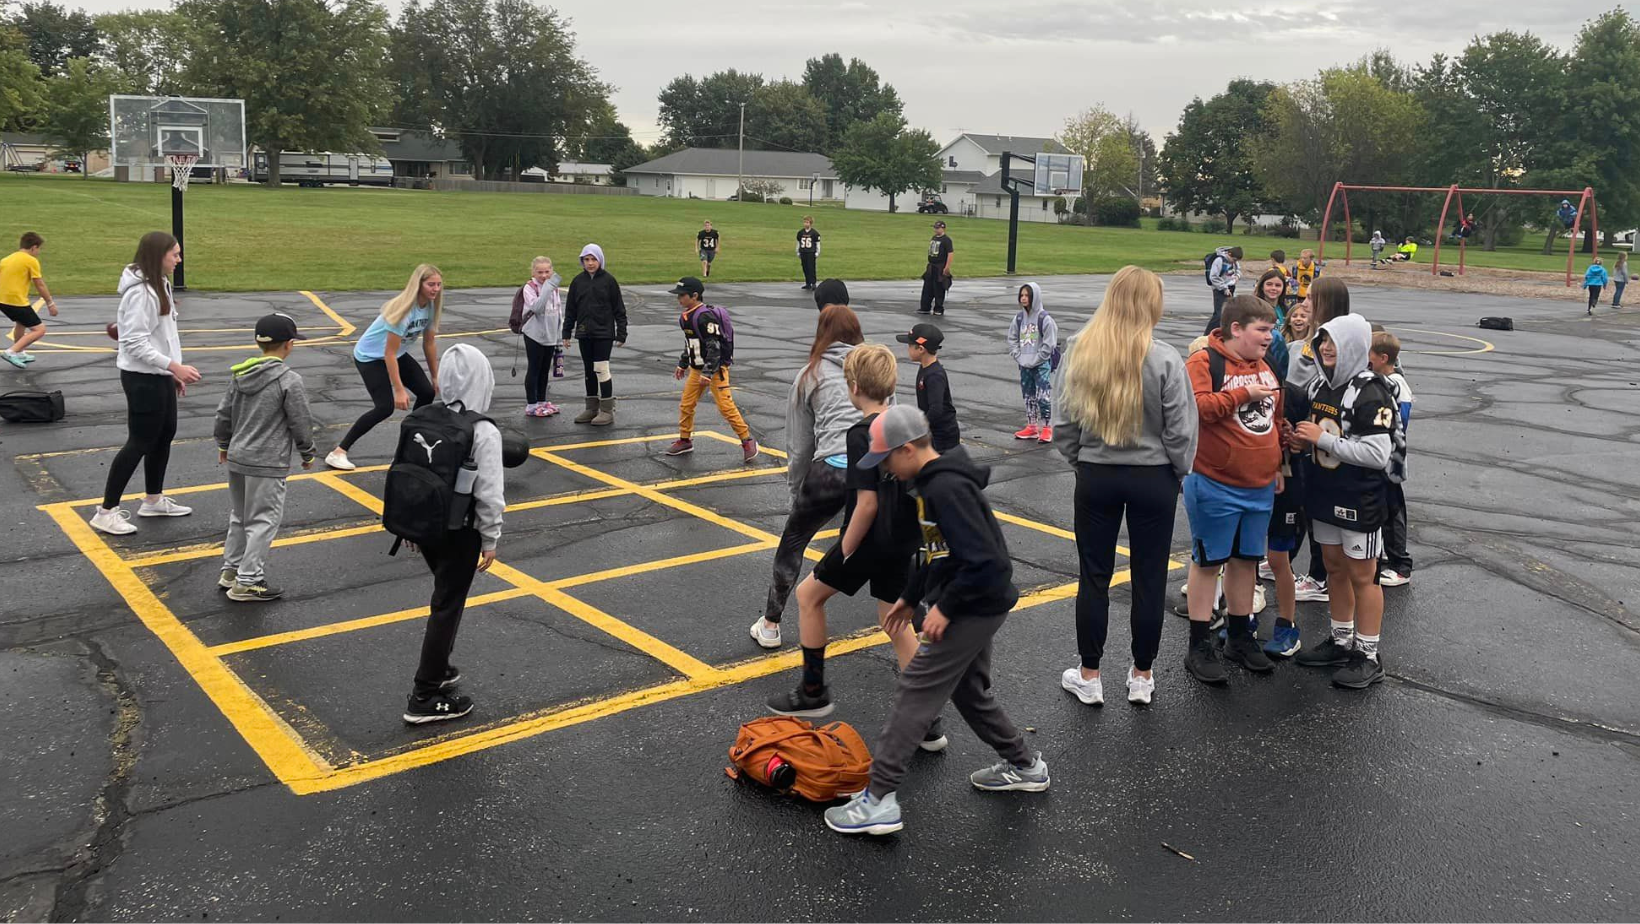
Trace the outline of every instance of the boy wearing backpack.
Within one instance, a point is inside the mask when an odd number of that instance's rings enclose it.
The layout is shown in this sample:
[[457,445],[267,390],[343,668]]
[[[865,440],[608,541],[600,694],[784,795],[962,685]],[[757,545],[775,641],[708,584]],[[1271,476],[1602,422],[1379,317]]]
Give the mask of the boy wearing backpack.
[[387,530],[421,552],[433,577],[433,589],[418,669],[402,718],[408,724],[423,724],[460,718],[472,712],[473,699],[454,690],[462,675],[449,659],[475,573],[488,570],[495,561],[504,510],[502,437],[497,425],[484,415],[493,398],[494,376],[488,360],[472,345],[458,344],[446,350],[439,365],[438,378],[441,400],[418,409],[405,418],[395,459],[388,473],[384,496],[383,522]]
[[1053,438],[1051,373],[1057,364],[1059,350],[1057,325],[1046,310],[1039,285],[1033,282],[1025,284],[1018,290],[1018,299],[1021,309],[1014,318],[1008,334],[1009,353],[1019,368],[1020,381],[1027,417],[1026,427],[1013,435],[1017,439],[1026,440],[1035,439],[1043,443],[1051,443]]
[[1225,300],[1234,296],[1240,273],[1239,263],[1243,257],[1243,249],[1239,246],[1219,248],[1204,257],[1204,269],[1206,280],[1213,294],[1213,310],[1203,334],[1210,334],[1220,326],[1220,320]]
[[720,412],[740,439],[743,452],[743,463],[751,463],[759,454],[759,447],[733,400],[729,379],[729,370],[733,360],[734,333],[726,308],[703,304],[704,285],[699,278],[683,276],[669,292],[676,297],[681,311],[679,323],[684,335],[685,347],[674,373],[675,380],[688,378],[680,403],[679,436],[664,453],[671,457],[693,452],[692,434],[696,410],[703,393],[709,388]]
[[922,539],[904,591],[884,622],[890,634],[910,624],[919,602],[928,604],[916,653],[901,673],[890,714],[876,744],[869,785],[845,804],[825,811],[826,826],[845,834],[888,834],[904,828],[896,795],[910,761],[945,702],[950,699],[976,735],[1004,759],[969,776],[973,786],[984,791],[1046,791],[1050,784],[1049,768],[1040,755],[1027,747],[1023,736],[996,701],[991,680],[992,641],[1019,597],[1003,533],[984,495],[990,469],[975,464],[960,445],[943,455],[933,448],[927,420],[920,411],[899,404],[876,416],[870,427],[870,452],[856,464],[861,468],[879,466],[912,488]]
[[312,468],[315,456],[312,419],[302,377],[285,364],[295,341],[305,339],[290,316],[277,313],[264,316],[255,325],[255,337],[262,354],[232,366],[232,383],[217,407],[214,429],[221,464],[227,464],[230,501],[229,520],[218,584],[234,602],[272,601],[283,595],[281,590],[265,582],[264,565],[283,514],[291,450],[297,449],[304,471]]

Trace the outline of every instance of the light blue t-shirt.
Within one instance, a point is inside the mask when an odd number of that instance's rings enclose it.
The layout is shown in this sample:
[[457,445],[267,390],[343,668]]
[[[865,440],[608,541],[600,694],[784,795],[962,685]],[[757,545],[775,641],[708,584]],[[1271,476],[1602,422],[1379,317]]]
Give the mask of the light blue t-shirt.
[[413,307],[400,325],[391,325],[379,314],[357,343],[353,354],[355,360],[363,362],[384,360],[387,334],[391,332],[399,336],[401,341],[397,356],[405,355],[430,325],[433,315],[431,306],[417,305]]

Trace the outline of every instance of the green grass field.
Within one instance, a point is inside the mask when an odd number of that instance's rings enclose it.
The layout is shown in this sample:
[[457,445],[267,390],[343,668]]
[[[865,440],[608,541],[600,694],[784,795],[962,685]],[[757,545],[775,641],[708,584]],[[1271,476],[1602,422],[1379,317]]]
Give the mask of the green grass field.
[[[548,254],[565,277],[588,240],[603,245],[611,272],[626,283],[656,283],[699,272],[693,238],[703,219],[712,219],[722,235],[722,251],[713,271],[713,281],[781,281],[801,278],[793,243],[805,207],[632,197],[444,192],[335,188],[313,189],[200,185],[187,191],[186,268],[190,288],[221,291],[397,289],[417,262],[433,262],[443,269],[447,286],[459,288],[518,284],[528,277],[530,257]],[[48,240],[42,258],[48,284],[60,295],[111,293],[143,232],[170,228],[170,187],[71,177],[0,174],[0,251],[8,250],[21,231],[36,230]],[[1202,255],[1229,236],[1021,223],[1018,269],[1024,275],[1112,272],[1129,262],[1160,270],[1199,268]],[[815,211],[824,242],[819,272],[852,280],[916,278],[922,268],[929,216],[826,209]],[[1007,222],[949,217],[958,277],[1001,275],[1005,266]],[[1470,252],[1470,265],[1564,272],[1565,256],[1543,257],[1531,245],[1495,253]],[[1296,256],[1300,241],[1237,235],[1253,265],[1278,246]]]

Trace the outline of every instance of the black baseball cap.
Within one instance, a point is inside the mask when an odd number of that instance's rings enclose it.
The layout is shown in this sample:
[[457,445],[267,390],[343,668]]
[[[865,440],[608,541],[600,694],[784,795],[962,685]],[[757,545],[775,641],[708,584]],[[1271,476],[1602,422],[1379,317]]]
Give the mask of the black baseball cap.
[[282,313],[272,313],[264,316],[258,320],[255,326],[255,341],[260,344],[267,344],[308,339],[298,331],[296,323],[290,316]]
[[704,286],[701,280],[695,277],[681,277],[673,288],[669,290],[670,294],[676,295],[689,294],[699,296],[704,293]]
[[946,222],[942,220],[936,220],[933,225],[934,228],[946,228]]
[[937,326],[929,323],[920,323],[913,326],[908,334],[895,335],[897,342],[908,344],[914,343],[932,352],[937,352],[943,342],[943,334]]

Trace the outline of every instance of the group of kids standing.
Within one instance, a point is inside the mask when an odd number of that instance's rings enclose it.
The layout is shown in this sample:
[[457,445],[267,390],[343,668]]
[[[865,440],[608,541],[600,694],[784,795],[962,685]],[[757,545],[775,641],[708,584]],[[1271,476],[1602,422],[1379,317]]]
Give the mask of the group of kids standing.
[[[1152,335],[1163,311],[1163,280],[1150,271],[1128,266],[1115,275],[1092,319],[1062,352],[1039,285],[1022,285],[1008,341],[1020,374],[1028,424],[1016,437],[1051,442],[1076,469],[1075,522],[1081,577],[1076,606],[1079,665],[1063,672],[1060,684],[1084,703],[1098,705],[1117,533],[1125,517],[1131,546],[1133,661],[1126,678],[1130,703],[1151,702],[1177,499],[1182,491],[1191,530],[1188,671],[1204,683],[1226,681],[1225,659],[1267,673],[1271,654],[1334,670],[1335,684],[1361,689],[1381,680],[1382,531],[1397,519],[1410,399],[1395,368],[1399,344],[1350,311],[1348,291],[1339,279],[1313,279],[1302,299],[1284,310],[1274,284],[1215,301],[1221,318],[1186,359]],[[1005,539],[984,492],[990,473],[964,450],[939,351],[944,334],[925,322],[896,337],[917,364],[917,408],[896,404],[897,360],[887,347],[866,343],[843,282],[831,278],[814,287],[819,317],[810,356],[793,383],[788,406],[790,512],[776,551],[765,612],[750,628],[756,645],[779,648],[783,610],[796,584],[802,666],[798,685],[767,702],[775,713],[819,717],[835,709],[825,676],[826,602],[837,593],[871,592],[900,669],[892,709],[875,748],[869,787],[824,814],[827,826],[844,833],[887,833],[903,827],[896,792],[914,753],[947,746],[939,714],[947,700],[1002,760],[970,775],[982,791],[1042,791],[1050,786],[1048,768],[995,700],[990,672],[993,639],[1019,598]],[[292,452],[309,469],[317,456],[303,378],[284,364],[300,334],[293,318],[276,312],[255,324],[260,355],[235,365],[213,427],[220,460],[228,467],[231,504],[219,583],[235,602],[268,601],[281,595],[265,578],[265,561],[280,521]],[[193,512],[162,493],[178,397],[202,376],[183,362],[169,277],[181,254],[171,235],[151,231],[122,275],[116,338],[131,435],[110,467],[106,496],[91,525],[115,536],[136,532],[119,500],[139,461],[148,475],[140,516],[184,516]],[[353,359],[373,401],[326,463],[348,470],[347,446],[397,409],[441,403],[464,413],[486,414],[495,387],[489,361],[469,344],[436,351],[443,287],[438,269],[422,264],[361,337]],[[434,578],[431,611],[404,721],[415,724],[461,718],[474,708],[449,658],[473,576],[495,562],[504,506],[501,433],[492,420],[478,417],[469,461],[472,507],[442,538],[419,548]],[[609,351],[626,340],[625,304],[597,246],[588,244],[557,319],[552,267],[538,259],[523,290],[522,330],[558,338],[531,359],[547,364],[572,335],[580,340],[588,394],[583,423],[613,416]],[[687,276],[674,287],[686,346],[677,373],[688,377],[673,454],[686,451],[694,403],[709,387],[727,412],[733,334],[726,311],[703,304],[704,284]],[[1322,554],[1333,623],[1320,645],[1300,645],[1289,556],[1305,533]],[[1259,646],[1251,606],[1258,564],[1268,553],[1281,613],[1272,642]],[[838,512],[844,516],[841,536],[801,585],[796,582],[805,548]],[[1220,640],[1213,633],[1220,569],[1225,607]],[[737,419],[749,462],[757,448],[736,410]],[[1287,362],[1269,362],[1276,343],[1290,339]],[[423,341],[426,371],[409,354],[417,339]]]

